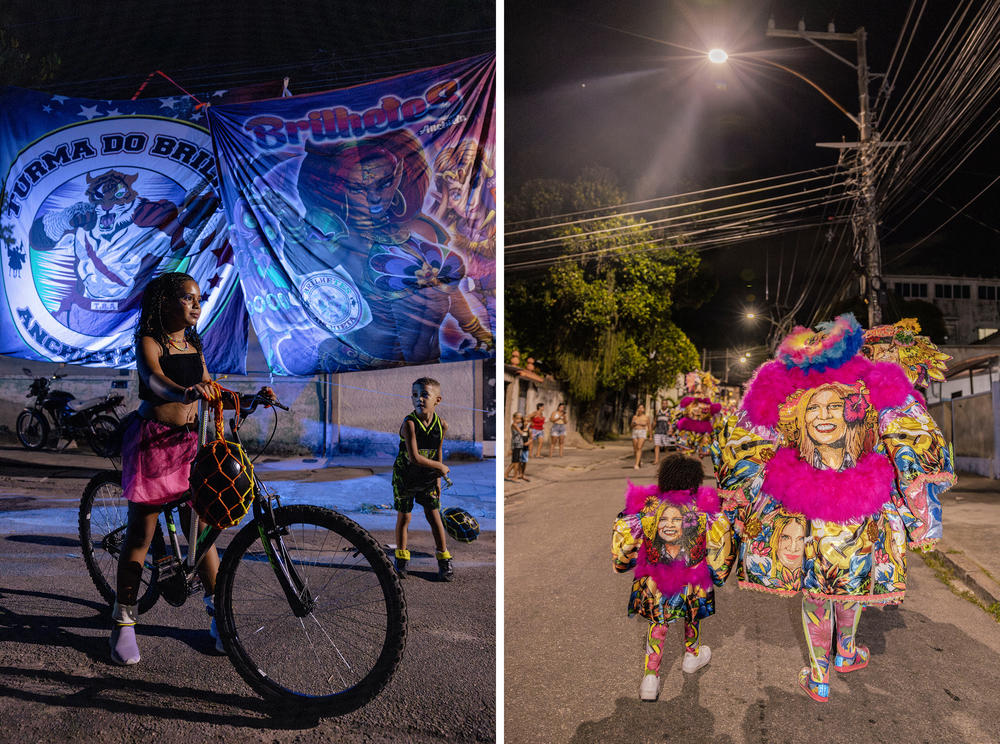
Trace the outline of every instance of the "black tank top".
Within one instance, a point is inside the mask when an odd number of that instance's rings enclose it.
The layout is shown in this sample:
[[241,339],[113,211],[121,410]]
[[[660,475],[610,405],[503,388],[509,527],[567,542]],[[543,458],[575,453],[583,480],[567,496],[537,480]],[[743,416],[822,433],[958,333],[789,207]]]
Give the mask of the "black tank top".
[[[164,353],[160,358],[160,366],[165,376],[175,383],[185,388],[202,381],[203,377],[203,367],[201,355],[197,353],[189,354],[170,354]],[[140,375],[138,396],[140,400],[147,401],[155,405],[171,402],[156,395],[144,382]]]

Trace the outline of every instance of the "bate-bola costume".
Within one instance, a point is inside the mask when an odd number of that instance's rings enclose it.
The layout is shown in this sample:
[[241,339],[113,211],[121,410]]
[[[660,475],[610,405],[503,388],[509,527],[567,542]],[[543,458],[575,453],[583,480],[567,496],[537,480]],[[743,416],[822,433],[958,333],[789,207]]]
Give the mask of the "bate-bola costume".
[[855,645],[854,636],[862,607],[871,604],[896,604],[903,600],[906,588],[906,550],[931,547],[941,535],[940,494],[954,484],[951,451],[900,364],[870,360],[860,353],[864,333],[852,315],[843,315],[813,331],[799,326],[780,344],[776,359],[760,367],[751,381],[739,411],[726,421],[712,453],[720,486],[738,506],[732,520],[740,541],[737,575],[741,587],[784,596],[803,594],[802,616],[811,665],[800,673],[800,685],[815,701],[828,699],[830,658],[838,671],[849,672],[868,665],[868,649]]
[[710,453],[714,428],[713,421],[721,409],[721,404],[714,402],[712,398],[718,391],[718,381],[709,372],[690,372],[685,377],[685,384],[689,394],[682,398],[679,405],[681,415],[677,422],[678,437],[682,447],[701,457],[707,457]]
[[730,550],[730,522],[723,512],[718,493],[714,488],[700,488],[695,491],[660,491],[656,485],[640,486],[629,483],[625,508],[615,522],[612,539],[612,558],[615,571],[624,572],[634,567],[634,579],[628,607],[629,616],[639,615],[649,621],[641,694],[644,699],[655,699],[666,628],[671,623],[683,620],[685,631],[684,671],[694,671],[708,661],[711,650],[699,644],[699,620],[714,614],[714,585],[722,585],[736,556]]

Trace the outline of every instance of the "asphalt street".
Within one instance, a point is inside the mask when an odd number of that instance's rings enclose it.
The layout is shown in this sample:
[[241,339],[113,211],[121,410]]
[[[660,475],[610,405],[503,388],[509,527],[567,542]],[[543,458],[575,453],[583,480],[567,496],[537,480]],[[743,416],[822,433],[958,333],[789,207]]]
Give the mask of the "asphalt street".
[[623,504],[626,479],[648,484],[655,478],[652,465],[633,471],[628,441],[590,450],[567,450],[565,459],[535,458],[527,468],[531,483],[505,483],[505,603],[504,690],[505,742],[704,742],[772,744],[781,742],[994,743],[1000,740],[1000,625],[987,612],[953,593],[920,558],[910,554],[907,599],[898,609],[865,609],[857,638],[873,652],[869,668],[831,679],[830,702],[814,703],[797,687],[796,674],[807,662],[798,601],[738,589],[734,580],[716,591],[716,615],[701,622],[702,640],[712,648],[712,663],[693,675],[682,673],[683,633],[673,626],[666,638],[662,689],[657,703],[640,702],[637,692],[642,672],[645,622],[625,617],[631,576],[612,571],[610,548],[611,525]]
[[[115,667],[108,662],[109,611],[88,577],[75,531],[46,529],[44,520],[16,521],[17,514],[64,511],[76,503],[91,472],[85,460],[80,467],[16,465],[8,461],[0,465],[0,513],[19,528],[0,533],[0,742],[204,742],[208,741],[339,742],[465,742],[496,740],[495,627],[495,533],[484,531],[476,542],[454,548],[456,577],[452,583],[438,583],[429,532],[416,532],[411,538],[412,574],[405,584],[410,629],[402,663],[385,691],[365,708],[339,718],[274,717],[244,682],[227,658],[213,653],[204,610],[197,596],[178,609],[162,601],[140,617],[138,635],[144,661],[133,667]],[[371,475],[346,471],[331,474],[331,480]],[[373,533],[384,545],[392,541],[392,533],[377,529]],[[300,476],[315,481],[317,474]]]

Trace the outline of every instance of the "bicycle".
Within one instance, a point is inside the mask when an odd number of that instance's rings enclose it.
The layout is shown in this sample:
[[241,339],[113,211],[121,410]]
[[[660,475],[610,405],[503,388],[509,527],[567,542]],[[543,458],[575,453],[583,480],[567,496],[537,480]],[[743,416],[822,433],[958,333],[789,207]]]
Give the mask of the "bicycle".
[[[225,549],[217,578],[215,600],[217,626],[225,651],[243,679],[270,704],[336,716],[358,709],[378,695],[390,681],[402,657],[407,631],[406,603],[401,582],[381,545],[363,527],[334,510],[312,505],[281,506],[279,496],[254,477],[251,521],[242,526]],[[196,569],[208,549],[223,531],[209,526],[197,534],[197,516],[192,508],[190,535],[196,535],[193,548],[184,553],[178,536],[179,510],[189,499],[187,495],[163,507],[169,546],[158,523],[144,566],[137,605],[139,614],[149,610],[160,596],[175,607],[202,589]],[[127,502],[122,496],[121,473],[108,471],[97,474],[86,486],[80,505],[79,528],[85,563],[99,593],[110,604],[114,602],[117,565],[127,526]],[[230,423],[234,440],[239,443],[239,427],[260,404],[287,408],[275,400],[257,394]],[[204,409],[201,418],[202,442],[208,423]]]

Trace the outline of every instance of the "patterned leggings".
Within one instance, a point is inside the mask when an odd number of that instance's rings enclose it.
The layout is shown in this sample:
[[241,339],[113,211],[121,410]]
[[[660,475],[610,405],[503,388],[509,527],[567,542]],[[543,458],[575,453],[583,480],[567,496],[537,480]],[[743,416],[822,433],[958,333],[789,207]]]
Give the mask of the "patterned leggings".
[[855,637],[863,606],[854,602],[835,602],[831,600],[813,600],[803,596],[802,609],[802,618],[810,659],[810,673],[813,681],[828,684],[831,649],[833,645],[834,623],[836,624],[836,653],[846,657],[852,657],[855,653]]
[[[664,640],[667,632],[667,624],[650,623],[647,635],[647,642],[644,669],[646,674],[659,674]],[[694,654],[698,654],[700,643],[699,620],[685,621],[684,627],[685,637],[685,652]]]

